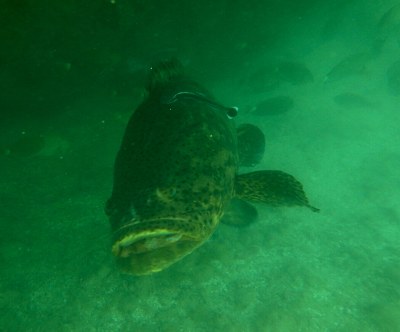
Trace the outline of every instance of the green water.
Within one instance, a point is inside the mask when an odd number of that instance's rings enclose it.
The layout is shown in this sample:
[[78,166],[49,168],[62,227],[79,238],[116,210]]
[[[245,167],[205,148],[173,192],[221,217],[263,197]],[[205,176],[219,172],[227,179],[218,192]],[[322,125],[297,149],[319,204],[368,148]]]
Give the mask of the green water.
[[[400,95],[400,5],[395,1],[337,1],[333,4],[318,0],[230,1],[63,1],[3,0],[0,9],[0,238],[0,331],[269,331],[273,332],[322,331],[400,331],[400,115],[398,107]],[[321,209],[319,214],[300,208],[272,208],[258,205],[260,220],[244,229],[220,225],[210,240],[192,254],[163,272],[147,277],[133,277],[120,274],[113,262],[109,225],[102,208],[112,189],[112,168],[126,123],[143,96],[146,69],[155,61],[173,56],[179,57],[189,71],[214,93],[223,104],[240,106],[237,122],[257,124],[266,135],[266,154],[257,169],[279,169],[295,175],[303,184],[313,205]],[[289,100],[290,109],[260,110],[269,98]]]

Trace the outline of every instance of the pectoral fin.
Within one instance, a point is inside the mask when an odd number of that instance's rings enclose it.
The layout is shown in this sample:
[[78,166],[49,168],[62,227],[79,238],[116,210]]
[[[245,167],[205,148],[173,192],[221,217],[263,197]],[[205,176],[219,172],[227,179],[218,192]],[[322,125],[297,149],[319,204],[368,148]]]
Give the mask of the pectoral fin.
[[235,186],[236,197],[240,199],[257,202],[265,203],[274,206],[306,206],[316,213],[320,210],[310,205],[303,189],[302,184],[291,175],[281,171],[271,170],[259,171],[238,175],[236,179]]
[[264,154],[265,148],[265,138],[263,133],[257,126],[250,124],[242,124],[237,128],[238,146],[239,162],[240,166],[254,166],[259,163],[262,159]]
[[249,203],[237,198],[233,198],[229,204],[221,221],[223,223],[232,226],[240,227],[249,225],[257,220],[258,214],[257,210],[254,206]]

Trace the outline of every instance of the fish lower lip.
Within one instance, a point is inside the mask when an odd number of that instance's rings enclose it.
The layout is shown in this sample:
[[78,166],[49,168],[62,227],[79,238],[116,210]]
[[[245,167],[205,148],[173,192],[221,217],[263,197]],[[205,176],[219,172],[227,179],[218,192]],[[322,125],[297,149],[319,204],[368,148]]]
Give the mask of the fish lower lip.
[[113,251],[114,255],[121,257],[128,257],[132,255],[139,254],[165,247],[174,243],[182,239],[183,234],[170,232],[162,230],[156,233],[144,234],[129,234],[116,243],[113,247]]
[[144,221],[134,220],[129,224],[124,225],[114,233],[114,242],[112,246],[112,252],[121,271],[133,275],[146,275],[163,270],[190,253],[204,242],[208,237],[202,234],[198,234],[196,229],[188,229],[188,221],[183,219],[175,218],[164,218],[166,219],[148,220]]
[[112,248],[113,254],[117,257],[127,257],[138,254],[141,254],[174,245],[178,245],[178,242],[197,242],[198,240],[190,231],[184,230],[184,226],[187,221],[179,218],[162,218],[164,219],[148,220],[133,220],[128,224],[126,224],[119,228],[114,234],[114,242]]

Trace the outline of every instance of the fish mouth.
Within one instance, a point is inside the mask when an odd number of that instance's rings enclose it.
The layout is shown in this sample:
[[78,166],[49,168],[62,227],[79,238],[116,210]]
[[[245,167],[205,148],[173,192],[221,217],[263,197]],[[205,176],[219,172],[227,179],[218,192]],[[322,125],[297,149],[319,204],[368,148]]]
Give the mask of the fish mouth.
[[175,219],[161,219],[146,221],[134,221],[118,229],[114,234],[114,241],[112,247],[112,252],[116,258],[117,263],[120,269],[124,272],[133,275],[146,275],[161,271],[190,253],[204,242],[206,238],[198,236],[193,230],[189,230],[185,225],[189,225],[187,220],[173,218]]

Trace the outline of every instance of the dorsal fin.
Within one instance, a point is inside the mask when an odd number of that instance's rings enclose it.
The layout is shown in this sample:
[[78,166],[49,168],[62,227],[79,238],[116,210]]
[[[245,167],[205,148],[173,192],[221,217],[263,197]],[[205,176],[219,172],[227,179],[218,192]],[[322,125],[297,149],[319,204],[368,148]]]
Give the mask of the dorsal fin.
[[181,62],[178,59],[175,58],[163,61],[158,63],[150,68],[149,78],[148,82],[147,89],[150,92],[159,87],[164,85],[184,75],[184,68]]

